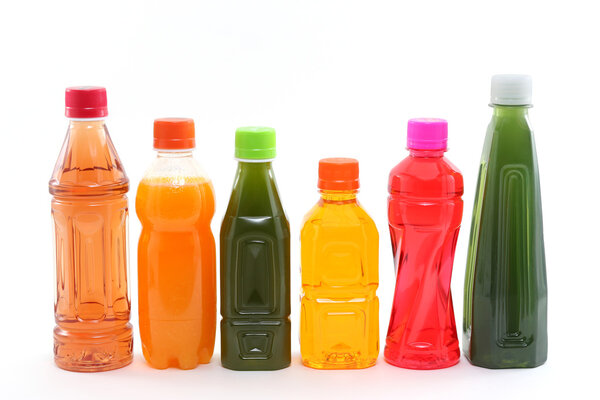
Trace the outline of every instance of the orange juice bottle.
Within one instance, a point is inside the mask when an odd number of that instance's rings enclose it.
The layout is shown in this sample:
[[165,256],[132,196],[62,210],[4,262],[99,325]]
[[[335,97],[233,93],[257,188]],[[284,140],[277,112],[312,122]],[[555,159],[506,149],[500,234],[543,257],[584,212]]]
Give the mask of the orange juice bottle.
[[160,369],[171,367],[183,369],[193,369],[199,364],[208,363],[213,353],[216,327],[216,265],[215,242],[210,226],[214,211],[214,192],[212,184],[192,155],[195,144],[194,123],[192,119],[166,118],[154,120],[154,147],[159,154],[138,186],[136,202],[136,211],[142,225],[138,254],[139,322],[144,357],[152,367]]
[[129,182],[106,128],[104,121],[107,115],[106,89],[99,87],[73,87],[66,90],[66,116],[70,119],[67,135],[49,184],[49,190],[53,196],[51,206],[54,231],[56,262],[54,352],[56,364],[61,368],[73,371],[86,372],[104,371],[122,367],[131,363],[133,343],[128,290],[128,202],[126,194],[129,188]]
[[322,159],[319,164],[319,189],[322,197],[306,216],[301,233],[301,261],[302,283],[300,339],[302,360],[306,366],[321,369],[351,369],[371,367],[375,364],[379,351],[379,329],[378,320],[379,306],[376,290],[378,286],[378,232],[373,221],[356,200],[359,186],[358,160],[345,158]]

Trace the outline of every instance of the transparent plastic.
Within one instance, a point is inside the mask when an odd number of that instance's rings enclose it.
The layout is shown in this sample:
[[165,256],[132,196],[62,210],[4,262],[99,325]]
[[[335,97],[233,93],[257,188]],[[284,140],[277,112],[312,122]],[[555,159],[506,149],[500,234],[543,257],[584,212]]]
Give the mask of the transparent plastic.
[[534,138],[529,122],[527,106],[500,106],[496,105],[487,132],[481,161],[474,207],[465,280],[463,334],[463,344],[466,357],[475,365],[490,368],[537,367],[547,360],[547,288],[540,185]]
[[391,171],[389,184],[388,217],[396,270],[396,287],[384,354],[386,361],[397,366],[414,369],[433,369],[449,367],[457,363],[460,356],[450,286],[454,255],[463,212],[463,178],[459,171],[444,155],[444,151],[411,150],[410,156],[405,159]]
[[138,285],[140,333],[144,357],[152,367],[161,369],[172,367],[183,369],[193,369],[199,364],[208,363],[213,354],[216,328],[216,258],[215,241],[210,226],[214,211],[214,191],[211,182],[194,158],[191,151],[160,152],[138,186],[136,201],[136,212],[142,224],[142,230],[138,246]]
[[300,341],[303,364],[307,366],[320,369],[352,369],[369,367],[375,365],[379,351],[379,301],[376,295],[378,280],[379,237],[375,224],[357,200],[355,190],[343,191],[321,191],[321,198],[305,217],[301,234],[301,255],[302,277]]
[[238,167],[230,200],[221,228],[220,236],[221,316],[221,362],[224,367],[236,370],[274,370],[288,367],[291,362],[290,281],[290,236],[289,225],[280,200],[271,162],[241,162]]
[[73,371],[88,372],[103,371],[122,367],[132,362],[132,328],[129,323],[130,313],[130,301],[128,293],[128,205],[126,194],[129,188],[129,182],[106,128],[103,120],[78,121],[72,120],[62,149],[49,184],[49,190],[53,196],[51,204],[54,232],[56,263],[56,281],[54,346],[55,362],[61,368]]

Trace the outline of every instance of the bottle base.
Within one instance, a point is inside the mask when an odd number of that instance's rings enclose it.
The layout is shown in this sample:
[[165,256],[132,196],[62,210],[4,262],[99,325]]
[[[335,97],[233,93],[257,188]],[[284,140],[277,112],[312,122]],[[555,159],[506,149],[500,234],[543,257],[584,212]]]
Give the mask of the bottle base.
[[130,357],[126,358],[107,363],[73,362],[68,362],[63,359],[59,359],[55,356],[55,364],[61,369],[73,372],[101,372],[113,370],[125,367],[132,363],[134,357]]
[[546,357],[542,360],[502,360],[498,361],[488,360],[484,360],[478,359],[474,360],[469,357],[467,352],[465,353],[465,357],[469,362],[471,364],[478,367],[489,369],[508,369],[531,368],[536,368],[546,363]]
[[393,352],[387,348],[384,352],[384,358],[387,363],[399,367],[408,369],[423,370],[441,369],[451,367],[457,364],[460,360],[460,352],[458,349],[450,351],[436,353],[419,351],[411,352]]
[[291,324],[289,319],[264,319],[259,321],[243,319],[238,320],[230,319],[223,319],[221,323],[221,363],[224,368],[242,371],[278,370],[288,367],[291,363]]
[[386,362],[394,366],[407,369],[420,370],[427,370],[442,369],[451,367],[459,363],[459,359],[452,360],[448,360],[444,362],[430,362],[426,361],[406,360],[401,360],[399,361],[386,358],[385,359]]
[[85,333],[79,332],[75,333],[66,331],[56,326],[54,333],[54,359],[57,366],[62,369],[75,372],[99,372],[112,370],[128,366],[133,360],[133,338],[131,325],[127,324],[123,329],[109,334]]
[[266,364],[260,365],[255,363],[243,365],[235,364],[237,365],[231,365],[222,362],[221,365],[225,368],[230,370],[241,371],[271,371],[284,369],[290,366],[291,363],[282,364],[278,365]]
[[150,356],[149,352],[145,346],[142,346],[144,358],[149,366],[155,369],[164,370],[164,369],[173,368],[184,370],[191,370],[196,368],[200,365],[209,363],[212,356],[212,349],[200,352],[202,354],[181,354],[177,355],[169,354],[160,355],[154,354]]
[[351,362],[347,363],[343,363],[337,362],[337,363],[318,361],[303,360],[302,361],[304,366],[315,369],[328,370],[334,370],[357,369],[364,369],[372,367],[376,364],[376,359],[364,360]]

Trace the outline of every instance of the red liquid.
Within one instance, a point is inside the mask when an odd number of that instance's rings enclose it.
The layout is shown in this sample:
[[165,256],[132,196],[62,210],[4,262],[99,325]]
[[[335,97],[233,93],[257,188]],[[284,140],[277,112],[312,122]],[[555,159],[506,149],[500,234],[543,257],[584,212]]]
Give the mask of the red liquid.
[[423,151],[411,150],[411,154],[391,171],[389,185],[388,216],[397,277],[393,306],[384,355],[387,362],[400,367],[415,369],[432,369],[448,367],[458,363],[460,355],[450,288],[453,259],[463,211],[463,179],[458,169],[443,156],[443,151]]

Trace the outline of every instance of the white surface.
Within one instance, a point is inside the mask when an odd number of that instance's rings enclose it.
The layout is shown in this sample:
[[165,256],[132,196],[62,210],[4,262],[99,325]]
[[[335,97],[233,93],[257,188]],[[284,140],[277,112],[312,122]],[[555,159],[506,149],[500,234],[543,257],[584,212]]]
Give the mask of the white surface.
[[[409,2],[300,1],[168,2],[137,1],[3,2],[0,6],[0,110],[2,123],[0,253],[2,258],[0,398],[133,398],[307,398],[462,398],[511,399],[529,396],[597,397],[599,346],[598,182],[600,61],[598,11],[592,2],[465,1]],[[450,159],[463,171],[466,185],[463,226],[458,243],[452,286],[458,327],[462,322],[462,294],[468,234],[480,154],[491,111],[488,107],[491,75],[498,73],[527,73],[533,75],[534,105],[530,115],[535,129],[541,173],[549,294],[549,359],[544,366],[531,370],[492,371],[473,367],[463,358],[457,367],[436,371],[411,371],[387,366],[381,357],[374,368],[361,371],[315,371],[300,366],[298,352],[299,229],[302,217],[316,201],[317,160],[326,156],[348,156],[360,159],[362,190],[359,198],[376,222],[381,236],[380,290],[382,343],[386,333],[394,282],[392,258],[386,222],[387,174],[405,156],[406,122],[411,117],[441,117],[449,120]],[[190,371],[154,371],[143,363],[137,331],[136,245],[140,227],[133,208],[136,185],[156,154],[152,149],[152,119],[167,116],[194,117],[197,130],[197,156],[213,180],[218,198],[213,227],[217,233],[234,177],[233,143],[235,127],[256,124],[274,126],[278,134],[278,158],[273,164],[292,229],[292,305],[294,365],[280,372],[244,373],[221,369],[217,352],[210,364]],[[72,85],[104,85],[108,91],[109,111],[108,128],[131,180],[130,255],[136,360],[132,366],[113,372],[86,375],[63,372],[52,361],[53,295],[53,261],[47,184],[68,124],[63,116],[64,87]]]

